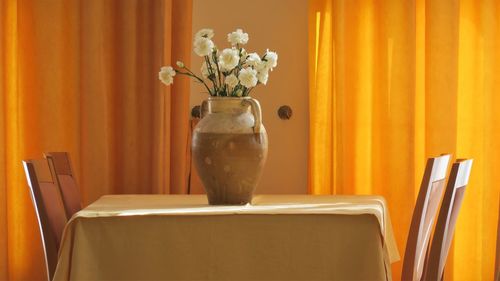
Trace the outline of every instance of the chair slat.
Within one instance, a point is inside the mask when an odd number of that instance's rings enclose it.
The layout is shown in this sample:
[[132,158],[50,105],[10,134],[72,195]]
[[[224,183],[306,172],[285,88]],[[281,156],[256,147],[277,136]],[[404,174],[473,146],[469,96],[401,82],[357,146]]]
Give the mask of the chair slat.
[[46,160],[25,160],[23,163],[32,200],[35,210],[39,226],[45,257],[47,272],[47,276],[48,280],[52,280],[57,263],[59,246],[61,241],[63,230],[67,222],[67,218],[65,212],[60,192],[54,180],[55,175],[51,174]]
[[466,160],[458,160],[453,164],[438,218],[431,246],[429,254],[428,265],[424,278],[426,280],[442,280],[445,266],[447,258],[453,237],[459,211],[461,207],[465,191],[469,178],[473,161],[470,159]]
[[403,264],[402,280],[421,280],[423,274],[428,252],[428,247],[432,230],[444,188],[447,168],[449,163],[450,155],[444,155],[434,158],[429,158],[427,162],[413,214],[407,241]]
[[50,168],[56,176],[57,183],[61,191],[64,205],[67,217],[70,218],[77,212],[82,208],[80,192],[71,165],[69,154],[66,152],[50,152],[43,154],[49,163]]

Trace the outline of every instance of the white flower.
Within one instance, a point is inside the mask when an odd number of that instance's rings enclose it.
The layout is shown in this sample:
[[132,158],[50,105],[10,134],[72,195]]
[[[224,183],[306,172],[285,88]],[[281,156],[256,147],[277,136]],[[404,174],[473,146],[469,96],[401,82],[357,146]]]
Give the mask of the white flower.
[[170,66],[165,66],[167,67],[162,67],[159,73],[159,78],[165,85],[169,85],[173,83],[173,78],[176,74],[175,70]]
[[195,35],[195,40],[202,37],[209,39],[212,39],[214,35],[214,31],[211,29],[206,28],[199,30]]
[[278,56],[276,52],[274,52],[267,50],[265,55],[264,58],[265,62],[266,61],[267,66],[271,71],[275,66],[276,68],[277,64]]
[[202,56],[207,56],[211,54],[214,47],[214,43],[211,40],[204,37],[199,37],[201,38],[196,38],[194,42],[194,51],[197,55]]
[[257,62],[254,66],[254,70],[255,68],[258,72],[265,71],[263,70],[268,71],[269,69],[266,61],[261,61]]
[[238,65],[239,61],[239,53],[237,49],[224,49],[219,57],[219,64],[220,68],[224,71],[229,71],[231,70]]
[[228,34],[227,39],[228,37],[228,42],[230,42],[233,46],[237,44],[245,44],[247,43],[249,39],[248,34],[243,32],[242,29],[238,29],[234,32],[232,32]]
[[239,82],[238,78],[233,74],[230,75],[225,78],[225,85],[226,83],[229,87],[233,88],[237,86]]
[[261,62],[260,56],[256,53],[250,53],[246,59],[246,63],[251,66],[255,66]]
[[183,62],[179,61],[176,62],[176,63],[178,67],[183,68],[185,67],[183,66],[185,66]]
[[268,69],[264,69],[262,70],[257,72],[257,78],[259,82],[265,85],[267,84],[268,78]]
[[241,70],[238,77],[240,81],[241,85],[246,86],[244,87],[250,88],[256,86],[258,80],[256,76],[257,75],[257,71],[249,67]]
[[257,78],[259,82],[265,85],[266,84],[267,84],[269,68],[268,66],[268,62],[264,61],[259,61],[255,64],[254,69],[257,70]]

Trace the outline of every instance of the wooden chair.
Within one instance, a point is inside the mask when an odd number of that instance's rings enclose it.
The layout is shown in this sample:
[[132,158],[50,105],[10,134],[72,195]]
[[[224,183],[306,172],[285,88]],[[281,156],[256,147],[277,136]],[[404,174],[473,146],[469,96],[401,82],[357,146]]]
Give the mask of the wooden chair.
[[48,280],[52,280],[56,268],[58,257],[58,252],[62,236],[63,230],[67,221],[60,191],[54,179],[55,176],[50,172],[47,161],[43,160],[24,160],[23,164],[29,187],[32,200],[35,210],[40,230],[45,257]]
[[466,186],[467,186],[472,165],[472,159],[467,160],[459,159],[453,164],[438,218],[430,250],[427,269],[425,273],[425,280],[442,280],[446,261],[453,237],[457,218],[462,202]]
[[494,278],[495,281],[500,281],[500,206],[499,208],[499,215],[497,227],[497,233],[496,252],[495,273]]
[[439,204],[441,200],[444,188],[446,176],[450,155],[444,155],[437,157],[428,159],[413,214],[408,236],[403,263],[402,280],[408,281],[421,280],[424,270],[432,228],[437,214]]
[[82,209],[80,193],[72,168],[68,152],[49,152],[44,154],[44,155],[48,162],[51,169],[56,176],[56,180],[61,191],[62,196],[64,205],[66,212],[66,216],[70,218],[77,212]]

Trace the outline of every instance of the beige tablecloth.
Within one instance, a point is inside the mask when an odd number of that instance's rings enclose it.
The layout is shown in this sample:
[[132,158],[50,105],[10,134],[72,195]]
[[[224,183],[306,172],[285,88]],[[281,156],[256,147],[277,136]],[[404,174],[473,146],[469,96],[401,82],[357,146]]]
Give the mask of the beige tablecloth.
[[68,224],[64,232],[57,269],[54,280],[391,280],[390,264],[399,259],[385,200],[378,196],[319,196],[297,195],[268,195],[256,196],[250,206],[208,206],[205,195],[112,195],[104,196],[75,215]]

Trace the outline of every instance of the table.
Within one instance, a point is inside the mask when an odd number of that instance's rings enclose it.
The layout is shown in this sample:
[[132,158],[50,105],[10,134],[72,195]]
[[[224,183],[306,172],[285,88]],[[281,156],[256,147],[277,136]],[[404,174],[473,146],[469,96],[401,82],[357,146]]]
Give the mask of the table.
[[101,198],[76,214],[67,224],[64,233],[54,280],[391,280],[390,263],[397,261],[399,257],[385,200],[378,196],[322,196],[300,195],[263,195],[254,197],[252,205],[238,206],[209,206],[205,195],[108,195]]

